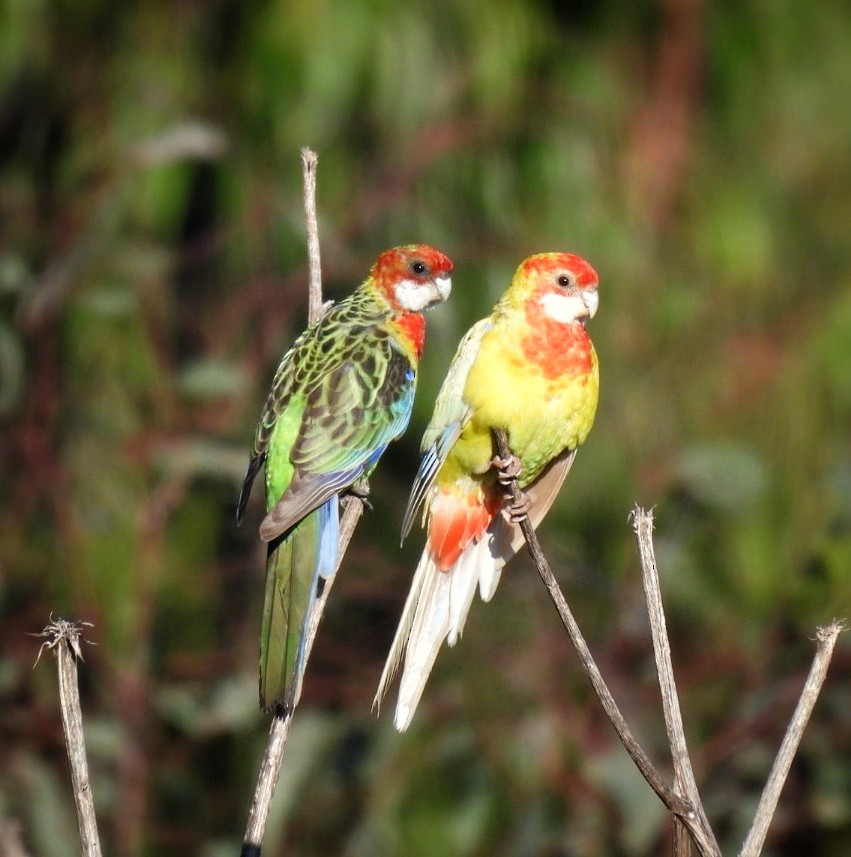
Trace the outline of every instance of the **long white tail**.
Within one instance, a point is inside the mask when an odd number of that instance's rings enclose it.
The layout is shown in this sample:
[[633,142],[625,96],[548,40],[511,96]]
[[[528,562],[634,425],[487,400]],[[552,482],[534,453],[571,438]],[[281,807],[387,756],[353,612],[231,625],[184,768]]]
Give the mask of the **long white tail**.
[[410,723],[443,640],[454,646],[462,632],[478,584],[483,600],[490,600],[496,588],[505,559],[491,555],[491,534],[486,534],[484,538],[468,546],[452,568],[444,572],[439,570],[426,549],[421,556],[394,640],[381,677],[374,704],[378,706],[403,658],[404,662],[394,723],[399,731],[404,731]]
[[[425,549],[419,561],[397,631],[380,680],[373,707],[378,707],[403,659],[404,663],[395,717],[396,728],[403,732],[410,723],[443,640],[453,646],[461,635],[477,584],[483,601],[489,601],[494,595],[504,566],[525,541],[518,525],[510,522],[503,511],[493,519],[483,538],[467,547],[451,569],[441,573]],[[558,456],[526,491],[530,504],[529,517],[536,528],[552,504],[574,460],[576,450],[567,450]]]

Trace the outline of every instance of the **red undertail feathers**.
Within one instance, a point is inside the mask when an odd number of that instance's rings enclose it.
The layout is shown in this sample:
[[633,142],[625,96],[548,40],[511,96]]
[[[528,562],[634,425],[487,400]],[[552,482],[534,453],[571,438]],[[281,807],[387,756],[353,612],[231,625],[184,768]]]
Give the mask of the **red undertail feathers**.
[[501,507],[501,499],[497,496],[488,496],[478,492],[460,495],[452,491],[440,491],[431,504],[429,514],[428,548],[440,571],[446,572],[453,567],[466,547],[471,543],[480,539]]

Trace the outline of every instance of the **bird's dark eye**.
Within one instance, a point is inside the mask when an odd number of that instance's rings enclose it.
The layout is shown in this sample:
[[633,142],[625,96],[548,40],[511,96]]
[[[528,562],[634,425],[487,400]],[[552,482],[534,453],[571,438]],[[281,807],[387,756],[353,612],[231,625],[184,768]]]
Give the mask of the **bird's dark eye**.
[[565,288],[569,287],[571,284],[571,279],[566,275],[562,274],[557,277],[557,283],[560,287]]
[[426,270],[426,266],[424,262],[418,260],[411,263],[410,269],[414,274],[418,275],[422,275]]

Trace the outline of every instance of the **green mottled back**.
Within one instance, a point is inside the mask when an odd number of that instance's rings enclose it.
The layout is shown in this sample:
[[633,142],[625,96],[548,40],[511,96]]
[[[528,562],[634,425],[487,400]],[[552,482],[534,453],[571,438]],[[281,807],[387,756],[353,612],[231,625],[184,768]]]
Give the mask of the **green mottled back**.
[[261,704],[266,709],[289,711],[297,703],[306,656],[306,630],[310,609],[322,584],[336,572],[337,559],[338,494],[372,471],[388,443],[404,431],[410,417],[416,381],[416,368],[424,337],[424,320],[418,311],[447,297],[451,264],[439,251],[420,245],[389,250],[375,263],[368,278],[352,295],[336,305],[297,339],[278,367],[256,432],[252,456],[238,505],[237,518],[242,520],[252,482],[262,464],[266,467],[266,517],[260,527],[261,538],[269,543],[265,605],[261,643]]

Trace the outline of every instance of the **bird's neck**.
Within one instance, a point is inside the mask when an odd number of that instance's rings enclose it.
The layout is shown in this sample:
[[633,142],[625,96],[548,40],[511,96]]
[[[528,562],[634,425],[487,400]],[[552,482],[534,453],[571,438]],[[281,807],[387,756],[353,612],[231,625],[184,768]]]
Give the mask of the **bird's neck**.
[[589,336],[583,325],[579,321],[566,323],[555,321],[542,312],[538,302],[532,302],[525,309],[526,321],[525,330],[520,342],[520,346],[525,358],[538,367],[546,377],[573,376],[586,374],[592,371],[594,361],[593,346]]
[[397,314],[390,323],[396,329],[401,337],[410,348],[418,361],[422,356],[425,338],[425,317],[419,313],[410,312]]

